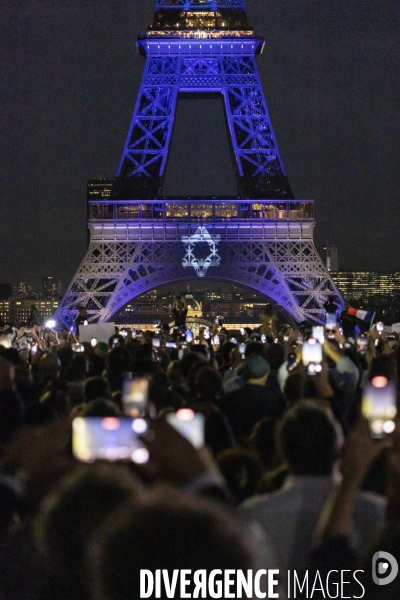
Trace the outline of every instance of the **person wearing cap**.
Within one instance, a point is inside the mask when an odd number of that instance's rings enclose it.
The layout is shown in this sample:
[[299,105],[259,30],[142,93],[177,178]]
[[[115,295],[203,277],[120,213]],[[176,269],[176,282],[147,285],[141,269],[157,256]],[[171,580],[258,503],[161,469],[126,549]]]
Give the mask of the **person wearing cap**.
[[262,355],[256,354],[246,359],[238,369],[238,374],[243,378],[244,384],[241,388],[223,395],[219,403],[220,408],[225,412],[230,423],[235,436],[238,441],[247,437],[251,432],[254,425],[259,421],[265,417],[277,415],[278,410],[274,400],[268,397],[265,387],[270,370],[269,364]]

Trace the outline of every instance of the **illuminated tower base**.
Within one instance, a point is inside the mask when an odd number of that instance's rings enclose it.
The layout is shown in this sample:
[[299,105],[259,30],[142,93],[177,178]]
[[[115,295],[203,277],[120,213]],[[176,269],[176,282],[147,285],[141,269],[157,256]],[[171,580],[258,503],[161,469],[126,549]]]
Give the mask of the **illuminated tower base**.
[[[248,26],[244,0],[157,0],[153,26],[138,41],[138,49],[146,58],[146,65],[131,124],[115,181],[107,200],[89,199],[90,246],[60,305],[57,316],[68,324],[73,322],[80,306],[86,306],[91,322],[107,322],[128,302],[146,291],[167,283],[185,281],[197,277],[242,284],[281,304],[296,321],[322,322],[324,316],[323,303],[332,295],[340,306],[343,300],[313,245],[313,201],[295,200],[282,163],[258,74],[255,58],[265,44]],[[238,189],[237,198],[164,198],[162,192],[178,97],[182,92],[199,95],[210,92],[222,94]]]

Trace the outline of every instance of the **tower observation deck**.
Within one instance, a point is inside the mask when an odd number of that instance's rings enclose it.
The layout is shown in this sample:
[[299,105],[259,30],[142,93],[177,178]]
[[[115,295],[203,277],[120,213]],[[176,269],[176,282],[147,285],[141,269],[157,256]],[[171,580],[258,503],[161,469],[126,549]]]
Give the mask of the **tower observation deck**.
[[[245,0],[157,0],[153,21],[147,32],[138,36],[137,49],[146,60],[142,81],[116,176],[111,185],[109,179],[102,193],[100,180],[90,182],[88,199],[90,239],[89,248],[58,309],[57,317],[69,324],[73,322],[80,306],[86,306],[90,321],[106,322],[127,303],[144,292],[170,282],[186,281],[198,277],[241,284],[282,305],[295,321],[322,322],[324,315],[323,304],[329,296],[334,296],[338,305],[342,304],[342,299],[315,248],[313,240],[314,218],[312,200],[298,200],[294,198],[279,151],[257,69],[256,58],[264,49],[264,40],[248,25]],[[211,196],[167,197],[162,194],[177,105],[181,93],[189,93],[200,97],[209,92],[222,95],[237,184],[237,197]]]

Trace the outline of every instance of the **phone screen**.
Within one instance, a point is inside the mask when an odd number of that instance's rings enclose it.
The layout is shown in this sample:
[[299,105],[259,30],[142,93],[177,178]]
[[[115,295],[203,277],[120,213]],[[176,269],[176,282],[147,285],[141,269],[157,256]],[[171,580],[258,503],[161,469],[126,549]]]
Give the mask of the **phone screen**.
[[185,332],[186,336],[186,341],[190,343],[193,341],[193,335],[192,331],[188,330]]
[[156,349],[160,348],[160,338],[153,338],[152,340],[152,344],[153,348],[157,348]]
[[385,376],[376,376],[365,387],[362,399],[362,414],[368,419],[371,435],[373,438],[381,438],[395,430],[395,419],[397,412],[397,401],[396,386],[394,382],[390,381]]
[[288,354],[287,366],[287,370],[290,372],[295,369],[295,368],[297,365],[296,358],[296,354],[293,352],[292,352]]
[[318,341],[322,344],[324,343],[325,335],[325,331],[323,326],[313,326],[312,329],[312,337]]
[[122,402],[125,415],[132,417],[137,417],[145,415],[148,401],[148,389],[149,383],[147,378],[128,378],[123,381]]
[[326,313],[326,328],[331,330],[336,328],[337,327],[337,323],[336,316],[334,313]]
[[196,413],[190,409],[180,409],[175,413],[171,412],[166,415],[167,421],[184,437],[190,441],[195,448],[200,448],[204,446],[204,424],[205,418],[202,413]]
[[368,346],[368,339],[366,335],[364,334],[360,334],[357,338],[357,348],[359,352],[365,352]]
[[77,460],[90,463],[96,460],[120,461],[132,461],[138,464],[143,464],[149,461],[149,452],[140,438],[147,430],[148,426],[145,420],[141,418],[136,419],[109,417],[76,417],[72,423],[72,443],[73,455]]
[[304,342],[302,349],[302,359],[303,365],[308,367],[307,374],[313,375],[316,373],[321,371],[322,353],[322,347],[320,343],[315,338],[311,338]]

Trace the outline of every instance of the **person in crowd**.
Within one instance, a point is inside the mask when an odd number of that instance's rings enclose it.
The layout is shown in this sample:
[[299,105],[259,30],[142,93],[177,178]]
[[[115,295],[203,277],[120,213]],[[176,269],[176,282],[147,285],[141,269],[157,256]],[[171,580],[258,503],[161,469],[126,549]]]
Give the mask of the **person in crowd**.
[[338,307],[338,305],[334,302],[335,298],[334,296],[329,296],[327,301],[324,303],[323,307],[325,310],[327,314],[336,314]]
[[[314,401],[304,401],[288,409],[279,425],[277,435],[277,444],[283,459],[288,466],[290,475],[281,491],[248,499],[241,507],[241,514],[248,519],[252,519],[261,524],[272,544],[277,556],[279,566],[282,570],[306,568],[305,560],[311,550],[314,530],[322,510],[335,484],[335,465],[338,458],[338,426],[330,409]],[[372,538],[382,527],[385,509],[385,503],[382,498],[366,496],[360,493],[354,513],[353,539],[359,551],[365,551]]]
[[271,304],[267,303],[261,315],[261,334],[266,336],[268,342],[272,342],[278,335],[277,318],[275,314]]
[[[41,344],[43,334],[38,331],[39,345],[33,338],[22,345],[10,338],[8,347],[0,346],[0,480],[12,493],[5,492],[4,541],[0,540],[0,600],[52,600],[53,595],[63,599],[85,600],[94,588],[93,579],[88,582],[86,561],[93,533],[102,556],[114,556],[109,546],[102,544],[124,503],[137,507],[139,491],[119,502],[114,478],[121,467],[125,476],[140,481],[140,498],[160,499],[160,484],[169,484],[175,499],[190,492],[195,516],[205,498],[217,503],[237,527],[242,514],[254,520],[250,537],[261,540],[276,557],[263,563],[274,568],[296,568],[321,563],[323,568],[338,564],[331,552],[332,521],[312,555],[312,531],[332,493],[338,492],[334,477],[343,435],[350,441],[342,461],[345,475],[348,452],[358,461],[350,427],[357,421],[363,388],[373,377],[385,377],[397,383],[400,352],[389,345],[385,332],[370,331],[366,351],[362,352],[335,329],[333,341],[325,341],[320,372],[310,376],[302,363],[301,339],[312,334],[307,323],[301,332],[288,328],[264,343],[251,329],[243,335],[215,324],[209,333],[220,336],[219,345],[210,344],[203,332],[195,342],[183,341],[179,335],[171,336],[164,332],[157,355],[152,348],[153,331],[142,332],[140,341],[130,335],[117,337],[117,346],[104,344],[77,346],[66,339],[58,346]],[[144,412],[148,430],[142,438],[146,462],[125,461],[109,464],[109,510],[90,516],[90,505],[96,513],[96,501],[82,502],[82,493],[75,494],[76,461],[71,453],[71,419],[75,417],[98,417],[114,427],[123,414],[122,391],[125,377],[145,377],[149,382],[149,402]],[[351,515],[355,525],[346,531],[346,547],[355,555],[362,553],[372,533],[380,528],[386,495],[392,516],[400,512],[391,498],[391,486],[395,485],[395,471],[388,469],[389,481],[385,483],[384,458],[393,456],[388,448],[379,457],[367,487],[380,493],[380,500],[354,492]],[[205,446],[197,450],[169,424],[165,415],[184,407],[205,413]],[[157,542],[161,568],[168,568],[168,538],[166,530]],[[188,550],[183,533],[173,555],[179,563]],[[80,465],[82,473],[98,475],[96,463]],[[145,560],[155,556],[156,547],[149,543]],[[76,563],[70,562],[76,543],[81,547]],[[246,338],[244,348],[228,340],[233,338]],[[79,524],[79,535],[72,527],[74,516]],[[247,499],[236,513],[233,507]],[[217,565],[212,553],[209,564]],[[227,434],[230,426],[235,435]]]
[[267,396],[265,388],[270,370],[270,366],[267,362],[261,355],[255,354],[244,361],[240,369],[240,374],[244,381],[243,387],[224,395],[219,401],[219,405],[222,411],[226,414],[235,436],[238,441],[247,437],[256,423],[267,416],[273,416],[279,409]]
[[184,331],[186,327],[186,320],[188,309],[186,299],[179,295],[177,296],[172,306],[171,310],[174,316],[175,322],[174,326],[178,328],[182,331]]
[[75,323],[76,333],[79,334],[79,327],[85,324],[88,320],[87,310],[86,307],[80,307],[79,310],[78,315],[76,318]]

